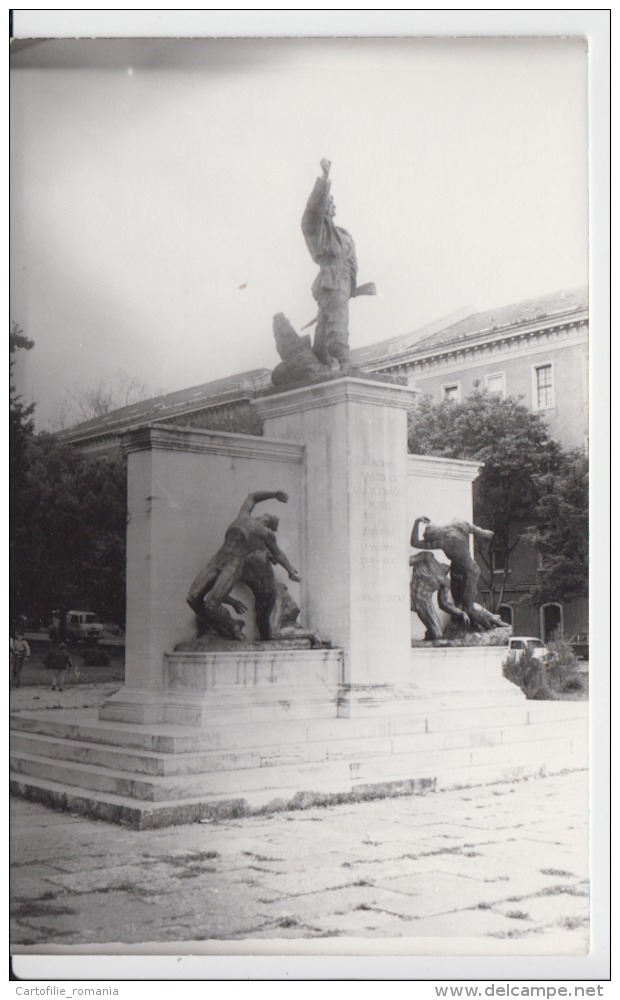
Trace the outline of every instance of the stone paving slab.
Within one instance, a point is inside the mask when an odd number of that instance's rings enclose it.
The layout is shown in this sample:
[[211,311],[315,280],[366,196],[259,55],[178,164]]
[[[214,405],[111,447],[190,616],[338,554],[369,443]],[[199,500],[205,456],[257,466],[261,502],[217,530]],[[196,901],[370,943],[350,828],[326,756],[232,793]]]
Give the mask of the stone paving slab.
[[510,932],[513,928],[513,921],[505,915],[496,913],[489,909],[471,909],[471,910],[433,915],[423,920],[416,932],[420,937],[457,937],[467,931],[468,935],[475,937],[485,937],[498,931]]
[[[25,800],[12,800],[12,938],[14,954],[36,946],[70,947],[81,944],[172,942],[182,951],[183,941],[284,941],[326,938],[406,939],[412,953],[426,953],[434,939],[445,953],[446,942],[467,939],[467,948],[481,954],[502,954],[508,943],[524,953],[540,954],[547,946],[559,954],[583,954],[588,942],[588,836],[587,773],[576,773],[413,797],[144,831],[130,830],[76,816],[55,813]],[[581,813],[574,802],[586,803]]]
[[55,692],[51,690],[51,680],[49,687],[26,686],[18,689],[12,688],[9,697],[11,712],[50,710],[50,712],[61,710],[98,707],[109,697],[123,686],[120,681],[103,683],[76,683],[70,674],[69,683],[62,692]]
[[572,918],[580,919],[587,916],[589,911],[589,895],[587,887],[570,894],[571,898],[565,908],[559,897],[563,893],[539,894],[524,896],[496,904],[493,908],[496,912],[506,913],[516,910],[525,912],[528,918],[539,924],[552,925],[560,924],[566,920],[565,911]]

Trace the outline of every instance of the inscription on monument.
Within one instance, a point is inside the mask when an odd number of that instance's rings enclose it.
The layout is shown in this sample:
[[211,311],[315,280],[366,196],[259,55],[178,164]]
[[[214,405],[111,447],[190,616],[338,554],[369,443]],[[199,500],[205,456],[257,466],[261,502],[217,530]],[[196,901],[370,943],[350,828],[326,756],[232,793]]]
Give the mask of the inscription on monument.
[[402,562],[403,556],[395,543],[393,524],[397,523],[399,503],[405,496],[399,486],[399,481],[394,461],[363,456],[359,470],[358,491],[364,499],[362,511],[361,538],[359,562],[363,587],[356,597],[363,602],[382,603],[400,602],[407,599],[407,595],[385,587],[385,583],[392,580],[395,568]]

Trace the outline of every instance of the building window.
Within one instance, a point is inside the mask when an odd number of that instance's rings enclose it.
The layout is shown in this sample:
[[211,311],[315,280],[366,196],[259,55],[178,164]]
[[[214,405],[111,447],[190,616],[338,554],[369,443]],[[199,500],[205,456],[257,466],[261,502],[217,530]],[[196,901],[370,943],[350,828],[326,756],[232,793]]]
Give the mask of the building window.
[[544,556],[542,552],[538,551],[536,553],[537,564],[536,567],[537,571],[544,571],[545,569]]
[[506,529],[499,529],[495,534],[491,544],[491,559],[493,572],[504,572],[506,568],[508,556],[508,533]]
[[458,381],[457,383],[442,385],[442,398],[445,400],[450,400],[460,402],[461,396],[461,391],[460,384]]
[[535,366],[533,370],[533,410],[539,410],[554,408],[553,366],[550,362],[546,364]]
[[489,394],[497,396],[501,398],[505,398],[505,373],[501,372],[499,373],[493,373],[485,375],[485,389]]

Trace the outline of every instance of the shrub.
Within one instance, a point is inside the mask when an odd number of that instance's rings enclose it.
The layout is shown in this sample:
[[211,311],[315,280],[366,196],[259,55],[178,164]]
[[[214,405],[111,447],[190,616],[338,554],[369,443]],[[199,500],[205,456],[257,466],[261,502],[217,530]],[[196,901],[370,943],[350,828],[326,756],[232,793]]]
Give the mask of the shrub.
[[503,665],[503,673],[506,678],[519,686],[529,700],[556,700],[565,693],[582,691],[584,687],[579,671],[578,662],[569,644],[561,638],[548,643],[550,657],[548,666],[544,666],[540,660],[533,656],[532,651],[528,649],[523,654],[511,653]]
[[547,644],[553,662],[561,667],[577,671],[579,667],[578,660],[573,651],[570,643],[561,638],[555,638],[550,641]]
[[579,664],[570,644],[564,639],[558,638],[548,642],[548,648],[551,655],[547,674],[549,682],[554,689],[562,693],[566,692],[583,690],[583,683],[579,673]]
[[83,666],[107,666],[111,663],[111,659],[108,653],[104,649],[93,649],[85,650],[82,657]]
[[510,653],[503,665],[503,675],[513,683],[520,687],[529,700],[556,700],[557,696],[550,686],[546,669],[540,660],[535,657],[530,649],[526,649],[522,654]]

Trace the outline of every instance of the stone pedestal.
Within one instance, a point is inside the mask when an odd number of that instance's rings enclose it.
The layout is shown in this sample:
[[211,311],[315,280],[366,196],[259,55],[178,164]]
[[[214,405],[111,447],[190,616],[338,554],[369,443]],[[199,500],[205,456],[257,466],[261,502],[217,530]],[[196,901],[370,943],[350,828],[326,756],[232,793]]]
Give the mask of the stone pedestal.
[[339,714],[374,711],[380,703],[390,711],[390,690],[411,682],[408,546],[410,527],[407,506],[407,411],[412,407],[415,393],[406,387],[353,378],[345,378],[264,397],[254,403],[264,422],[264,437],[299,442],[306,446],[302,489],[302,605],[306,626],[319,629],[344,651],[345,691]]

